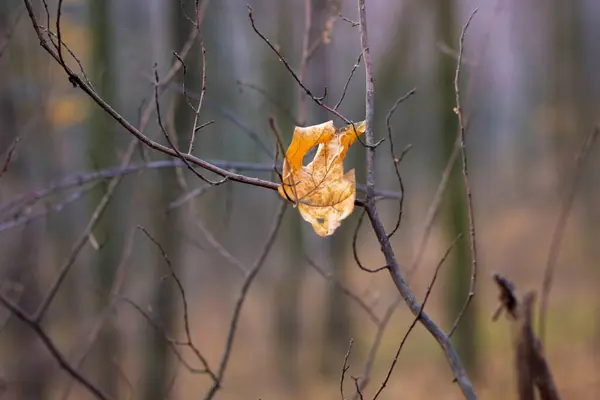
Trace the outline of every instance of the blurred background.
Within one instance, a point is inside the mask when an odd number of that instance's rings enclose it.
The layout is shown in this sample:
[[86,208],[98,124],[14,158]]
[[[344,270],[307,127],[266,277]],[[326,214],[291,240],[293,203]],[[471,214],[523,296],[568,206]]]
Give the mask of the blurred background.
[[[64,265],[75,259],[41,323],[65,356],[93,382],[118,399],[202,398],[213,382],[208,375],[189,371],[202,366],[192,350],[164,339],[186,341],[181,294],[159,249],[137,226],[143,226],[163,248],[185,291],[191,338],[215,372],[221,361],[235,306],[245,278],[240,269],[250,269],[262,251],[281,199],[274,191],[231,182],[211,188],[185,168],[174,168],[168,157],[147,148],[131,147],[132,136],[69,83],[63,70],[42,50],[21,0],[0,1],[0,150],[4,167],[0,180],[0,291],[33,314]],[[467,125],[467,144],[479,255],[476,294],[453,339],[481,399],[513,399],[515,386],[509,324],[491,321],[498,293],[490,277],[497,271],[512,280],[520,291],[540,289],[554,231],[564,199],[574,182],[574,161],[584,139],[600,121],[600,3],[594,0],[366,1],[375,74],[375,138],[387,137],[386,115],[396,100],[416,86],[416,94],[400,106],[391,119],[395,152],[413,145],[399,166],[406,190],[401,228],[392,240],[398,259],[407,271],[417,255],[427,215],[454,144],[458,127],[453,84],[461,29],[473,9],[479,8],[466,34],[462,73],[462,102]],[[345,382],[346,397],[353,398],[355,377],[371,376],[364,395],[371,397],[378,388],[412,319],[386,272],[370,274],[358,269],[351,250],[359,209],[329,238],[318,237],[293,208],[288,207],[275,243],[245,299],[219,399],[339,399],[340,375],[351,337],[354,341]],[[161,117],[166,128],[186,150],[196,116],[183,95],[183,86],[196,107],[206,69],[206,92],[197,125],[213,122],[197,132],[193,154],[219,163],[238,162],[238,172],[277,182],[272,169],[276,141],[267,121],[274,116],[286,147],[296,125],[311,125],[334,119],[305,96],[276,55],[252,29],[246,5],[250,1],[257,26],[319,97],[327,86],[326,105],[336,105],[360,53],[357,4],[347,0],[312,1],[308,31],[305,0],[201,0],[200,10],[206,65],[196,38],[182,69],[160,89]],[[145,110],[154,111],[154,63],[161,82],[194,31],[195,9],[193,0],[63,0],[61,38],[80,62],[96,91],[135,126],[143,125]],[[559,390],[568,399],[600,398],[600,148],[596,143],[583,166],[558,259],[549,305],[545,345]],[[441,271],[426,308],[442,329],[449,330],[468,293],[471,271],[463,180],[458,162],[452,173],[419,268],[409,278],[416,296],[422,299],[438,261],[459,231],[465,233]],[[93,397],[65,374],[30,329],[0,307],[0,399],[84,399]],[[461,396],[438,344],[418,325],[405,345],[382,399],[455,399]],[[339,110],[352,121],[364,120],[364,67],[359,64]],[[386,140],[377,151],[377,188],[400,192]],[[385,263],[367,222],[358,233],[358,251],[364,264],[375,268]],[[99,202],[115,186],[108,207],[74,259],[74,249]],[[365,183],[365,149],[356,143],[347,156],[345,169],[356,168],[357,183]],[[41,1],[33,0],[41,24],[55,32],[57,1],[48,0],[49,18]],[[382,200],[379,205],[387,230],[394,228],[398,212],[398,200]],[[153,112],[143,132],[166,144]],[[134,167],[150,162],[152,167],[121,170],[129,154]],[[67,64],[79,68],[72,56],[65,52]],[[378,340],[374,361],[367,363]]]

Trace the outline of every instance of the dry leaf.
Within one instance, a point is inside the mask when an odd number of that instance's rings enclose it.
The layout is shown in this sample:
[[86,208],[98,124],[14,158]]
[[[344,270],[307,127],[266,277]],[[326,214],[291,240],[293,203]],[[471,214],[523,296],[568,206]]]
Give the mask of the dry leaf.
[[[295,127],[292,141],[286,153],[283,169],[283,182],[278,191],[282,197],[294,201],[304,219],[312,224],[313,228],[318,235],[325,236],[331,235],[348,215],[353,211],[356,194],[355,189],[355,175],[353,169],[344,174],[343,160],[349,147],[354,143],[358,136],[364,133],[366,126],[364,122],[354,124],[356,131],[349,125],[336,131],[332,121],[321,124],[307,127]],[[303,159],[307,152],[316,145],[318,146],[314,159],[307,165],[303,167]]]

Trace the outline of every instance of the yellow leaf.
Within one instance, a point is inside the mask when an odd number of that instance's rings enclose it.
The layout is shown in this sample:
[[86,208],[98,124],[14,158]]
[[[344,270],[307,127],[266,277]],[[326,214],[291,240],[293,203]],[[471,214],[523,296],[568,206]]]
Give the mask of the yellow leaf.
[[[278,189],[280,195],[295,202],[304,220],[312,224],[314,231],[321,236],[331,235],[340,225],[342,220],[346,218],[353,211],[356,194],[355,189],[355,175],[353,169],[344,174],[343,160],[349,147],[354,143],[358,136],[364,133],[366,126],[364,122],[354,124],[356,132],[352,125],[336,130],[331,120],[322,124],[306,127],[295,127],[292,141],[286,153],[283,168],[283,182]],[[303,158],[312,147],[319,145],[313,160],[307,165],[303,167]]]

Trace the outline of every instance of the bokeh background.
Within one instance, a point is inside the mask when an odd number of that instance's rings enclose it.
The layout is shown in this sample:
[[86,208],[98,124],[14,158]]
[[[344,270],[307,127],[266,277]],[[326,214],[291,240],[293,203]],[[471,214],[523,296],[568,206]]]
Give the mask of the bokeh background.
[[[476,295],[453,340],[470,373],[481,399],[513,399],[515,386],[509,324],[490,321],[498,295],[490,277],[497,271],[515,282],[518,290],[540,289],[552,237],[563,200],[574,180],[573,166],[583,140],[600,120],[600,2],[594,0],[366,1],[376,80],[375,137],[387,136],[386,115],[395,100],[415,86],[418,92],[401,105],[391,120],[395,149],[411,148],[400,165],[405,187],[403,223],[392,241],[402,266],[410,265],[417,252],[427,214],[458,133],[453,84],[460,32],[470,13],[479,8],[466,34],[462,82],[463,110],[468,121],[467,144],[479,255]],[[190,373],[174,355],[165,337],[184,338],[181,298],[159,249],[135,226],[143,226],[163,246],[186,291],[191,337],[215,370],[220,362],[233,311],[244,278],[235,263],[250,267],[261,251],[280,199],[276,192],[231,182],[199,192],[206,184],[184,168],[147,168],[123,177],[106,211],[78,257],[42,323],[67,358],[108,393],[124,399],[185,399],[202,397],[212,382],[206,375]],[[67,187],[59,185],[76,175],[118,169],[132,137],[68,82],[63,70],[40,47],[21,0],[0,1],[0,147],[3,163],[17,137],[17,148],[0,181],[0,289],[29,313],[37,308],[107,189],[109,179],[88,179]],[[338,399],[341,370],[350,338],[354,339],[346,383],[346,397],[353,396],[353,376],[362,376],[378,328],[364,311],[339,286],[359,296],[381,319],[398,295],[386,271],[371,275],[357,268],[351,246],[359,209],[330,238],[318,238],[293,208],[288,208],[274,247],[247,296],[219,399]],[[267,120],[274,116],[286,145],[296,124],[317,124],[333,118],[306,98],[272,50],[252,31],[245,0],[201,0],[204,16],[201,29],[206,49],[206,97],[198,120],[215,122],[198,131],[194,154],[212,160],[251,163],[254,168],[240,172],[270,180],[276,142]],[[193,0],[63,0],[62,39],[81,62],[93,86],[104,99],[136,126],[153,95],[154,63],[163,78],[193,29],[186,15],[194,19]],[[583,166],[561,249],[550,299],[545,344],[561,395],[568,399],[600,398],[600,148],[596,143]],[[2,399],[84,399],[92,396],[70,380],[27,327],[0,308],[0,370]],[[360,52],[359,29],[343,19],[358,20],[354,0],[312,1],[309,44],[317,47],[305,70],[305,84],[319,96],[327,86],[326,104],[336,104]],[[408,340],[382,399],[452,399],[461,397],[437,343],[419,325]],[[454,169],[420,267],[409,279],[417,297],[422,299],[438,260],[458,232],[468,233],[461,168]],[[251,0],[256,25],[299,71],[305,33],[305,0]],[[469,290],[470,259],[466,234],[442,269],[427,306],[430,316],[448,331]],[[186,61],[186,75],[180,71],[160,95],[162,118],[184,147],[195,116],[182,95],[183,81],[191,98],[202,91],[202,55],[196,41]],[[369,397],[376,391],[413,316],[400,302],[383,334],[365,394]],[[364,67],[358,66],[339,111],[353,121],[364,119]],[[377,152],[377,188],[399,192],[387,141]],[[363,262],[372,267],[384,265],[378,244],[366,223],[358,233],[358,249]],[[356,169],[358,183],[365,182],[364,148],[357,144],[350,150],[345,167]],[[394,227],[399,202],[390,200],[379,202],[386,228]],[[47,23],[42,2],[34,1],[41,23],[55,31],[57,0],[47,0],[51,16]],[[134,151],[133,164],[166,160],[165,156],[141,147]],[[165,142],[154,113],[145,132],[158,141]],[[179,347],[183,358],[195,368],[200,365],[189,348]],[[131,302],[146,311],[160,329],[155,329]],[[307,257],[326,273],[325,277],[307,262]]]

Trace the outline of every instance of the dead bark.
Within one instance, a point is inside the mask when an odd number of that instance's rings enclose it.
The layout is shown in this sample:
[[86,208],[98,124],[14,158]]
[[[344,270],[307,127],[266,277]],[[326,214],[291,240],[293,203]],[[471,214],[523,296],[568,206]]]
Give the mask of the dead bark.
[[533,330],[532,324],[533,316],[533,310],[536,294],[532,291],[526,293],[521,300],[516,296],[514,286],[510,281],[498,274],[494,274],[494,280],[500,291],[500,305],[493,317],[495,321],[504,310],[512,326],[513,336],[515,370],[517,374],[517,391],[519,400],[536,400],[536,388],[541,400],[559,400],[560,396],[556,388],[550,367],[545,357],[541,343]]

